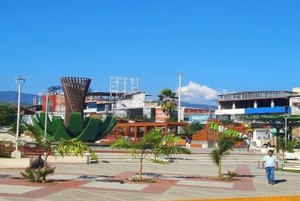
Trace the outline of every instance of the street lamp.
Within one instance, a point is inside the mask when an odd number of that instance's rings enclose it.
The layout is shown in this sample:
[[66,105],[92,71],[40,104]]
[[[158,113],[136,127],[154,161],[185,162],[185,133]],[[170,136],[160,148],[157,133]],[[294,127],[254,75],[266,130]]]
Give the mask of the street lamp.
[[[178,122],[181,122],[181,79],[184,74],[180,73],[176,75],[178,75]],[[182,133],[181,132],[181,128],[182,127],[178,126],[178,134]]]
[[24,84],[26,79],[20,76],[15,79],[16,83],[18,86],[18,97],[17,120],[16,136],[15,149],[16,150],[11,153],[11,157],[16,158],[21,158],[21,153],[18,149],[19,143],[19,135],[20,119],[20,106],[21,92],[21,88]]
[[178,89],[178,122],[181,122],[181,82],[182,76],[185,74],[179,73],[178,76],[179,80],[178,81],[178,86],[179,84]]
[[287,106],[285,106],[285,112],[284,116],[285,120],[285,146],[287,146],[287,136],[288,132],[287,134],[288,124],[288,118],[289,116],[288,111],[289,107]]
[[46,141],[47,127],[48,113],[48,95],[46,92],[45,97],[45,120],[44,131],[44,135],[43,138],[44,136],[43,140],[44,144]]
[[48,89],[45,93],[45,118],[44,131],[43,142],[46,142],[47,131],[47,127],[48,113],[48,91],[49,93]]
[[288,132],[287,134],[288,126],[288,120],[289,114],[285,114],[284,116],[285,120],[285,146],[287,146],[287,136]]

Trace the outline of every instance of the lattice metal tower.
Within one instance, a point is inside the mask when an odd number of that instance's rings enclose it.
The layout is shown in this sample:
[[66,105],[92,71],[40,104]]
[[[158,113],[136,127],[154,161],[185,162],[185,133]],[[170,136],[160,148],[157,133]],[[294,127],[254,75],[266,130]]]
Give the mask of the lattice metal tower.
[[63,90],[65,99],[65,115],[64,124],[67,126],[69,123],[69,119],[71,112],[80,112],[83,114],[84,107],[85,103],[85,99],[89,86],[91,82],[91,79],[87,78],[79,77],[62,77],[61,80]]
[[133,93],[138,92],[138,84],[139,80],[138,78],[126,77],[121,77],[111,76],[110,79],[110,93],[117,93],[115,94],[122,93],[126,94],[129,93]]

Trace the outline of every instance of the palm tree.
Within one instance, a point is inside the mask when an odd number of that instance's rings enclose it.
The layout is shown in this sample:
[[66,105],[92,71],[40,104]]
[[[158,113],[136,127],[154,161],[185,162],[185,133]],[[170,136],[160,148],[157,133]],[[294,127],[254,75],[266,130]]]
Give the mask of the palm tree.
[[[239,135],[237,131],[230,129],[228,129],[223,132],[224,133],[219,133],[217,141],[217,146],[211,151],[210,156],[215,164],[216,164],[218,168],[218,172],[217,176],[221,179],[222,175],[222,159],[230,154],[230,151],[236,142],[237,142],[238,138]],[[217,123],[211,122],[210,125],[211,129],[216,132],[219,132],[219,126]]]
[[211,157],[214,163],[217,165],[218,169],[218,175],[217,173],[218,178],[221,178],[222,176],[222,160],[224,157],[229,155],[232,148],[236,141],[235,137],[225,134],[227,133],[223,133],[218,136],[217,147],[212,150],[210,154]]
[[158,100],[159,104],[157,105],[160,105],[163,112],[169,117],[170,117],[171,112],[175,110],[177,107],[176,100],[179,98],[175,95],[177,94],[170,89],[166,88],[167,89],[163,89],[158,96],[159,99]]
[[133,158],[139,159],[139,169],[138,180],[141,181],[143,180],[142,175],[143,167],[143,163],[144,159],[150,155],[154,155],[154,160],[151,161],[158,163],[157,157],[164,155],[183,154],[188,154],[192,153],[189,150],[176,145],[180,138],[175,136],[174,134],[162,135],[161,133],[161,129],[156,129],[150,131],[143,136],[141,140],[137,142],[129,140],[122,138],[120,138],[113,143],[110,147],[116,148],[123,149],[132,155]]
[[43,168],[34,169],[29,167],[25,169],[25,173],[20,172],[22,173],[21,174],[24,178],[28,179],[33,182],[42,182],[42,183],[46,182],[46,178],[48,174],[53,174],[55,170],[55,168],[53,168],[49,167],[48,162],[48,157],[53,154],[55,156],[71,156],[71,155],[75,156],[79,156],[79,154],[82,158],[85,153],[89,153],[94,160],[98,161],[97,157],[92,149],[85,143],[77,139],[71,139],[67,140],[61,139],[55,147],[52,147],[51,143],[48,139],[44,139],[41,130],[36,127],[32,125],[27,124],[26,126],[27,130],[31,132],[39,146],[43,151],[44,155],[44,161]]

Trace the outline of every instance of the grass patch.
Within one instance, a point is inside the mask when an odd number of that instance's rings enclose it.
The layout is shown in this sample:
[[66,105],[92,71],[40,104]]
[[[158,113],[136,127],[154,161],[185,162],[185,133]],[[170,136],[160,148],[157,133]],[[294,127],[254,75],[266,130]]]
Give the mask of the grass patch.
[[281,168],[278,168],[278,171],[288,172],[295,173],[300,173],[300,170],[289,170]]

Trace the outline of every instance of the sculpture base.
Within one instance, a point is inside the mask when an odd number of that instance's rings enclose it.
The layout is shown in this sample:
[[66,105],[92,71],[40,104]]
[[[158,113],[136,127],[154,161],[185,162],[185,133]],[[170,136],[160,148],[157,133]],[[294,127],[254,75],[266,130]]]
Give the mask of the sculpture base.
[[12,158],[21,158],[21,152],[18,150],[16,150],[12,152],[11,155]]

